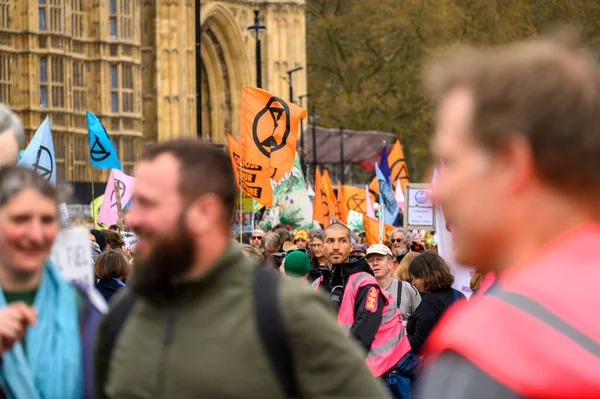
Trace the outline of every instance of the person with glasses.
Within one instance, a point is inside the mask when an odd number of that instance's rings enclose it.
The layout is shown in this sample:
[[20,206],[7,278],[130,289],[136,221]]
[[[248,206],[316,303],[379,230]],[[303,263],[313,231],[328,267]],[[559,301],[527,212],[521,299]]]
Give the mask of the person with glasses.
[[252,237],[250,237],[250,245],[251,245],[256,248],[261,248],[262,243],[262,239],[265,235],[265,232],[260,229],[257,229],[252,232]]
[[265,234],[264,230],[259,229],[255,229],[252,233],[250,243],[253,247],[261,249],[261,245],[262,239]]
[[310,283],[320,278],[323,273],[329,272],[329,268],[325,257],[323,251],[323,232],[319,230],[311,232],[310,243],[310,269],[308,279]]
[[412,237],[409,231],[402,228],[397,228],[392,231],[390,235],[389,240],[392,244],[394,254],[396,258],[396,262],[400,263],[406,254],[409,252],[412,241]]

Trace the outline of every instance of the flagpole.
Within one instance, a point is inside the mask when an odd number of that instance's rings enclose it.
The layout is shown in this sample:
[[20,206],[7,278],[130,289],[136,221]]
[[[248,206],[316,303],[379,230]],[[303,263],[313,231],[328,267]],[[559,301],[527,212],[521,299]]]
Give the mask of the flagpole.
[[118,220],[117,222],[121,231],[124,231],[123,220],[123,211],[121,201],[121,195],[120,191],[119,182],[117,179],[114,179],[114,191],[116,199],[117,210],[118,214]]
[[379,243],[381,244],[383,241],[383,237],[385,229],[384,224],[384,208],[382,199],[381,190],[380,191],[380,202],[379,213],[380,211],[379,218]]
[[243,195],[242,180],[243,182],[242,173],[242,162],[240,162],[239,165],[240,188],[239,203],[239,225],[240,223],[239,232],[239,239],[240,245],[243,241]]
[[90,178],[91,182],[92,202],[92,210],[91,212],[92,214],[93,227],[95,230],[96,226],[96,217],[97,219],[96,211],[95,202],[94,204],[95,198],[94,180],[93,171],[93,166],[90,165]]

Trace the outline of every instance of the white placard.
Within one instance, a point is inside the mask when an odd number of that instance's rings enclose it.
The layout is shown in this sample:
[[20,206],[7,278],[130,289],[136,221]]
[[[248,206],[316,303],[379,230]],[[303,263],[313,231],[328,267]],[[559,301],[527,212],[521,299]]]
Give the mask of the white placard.
[[433,208],[417,208],[409,207],[408,214],[409,224],[415,226],[430,226],[434,224],[434,213]]
[[58,234],[51,251],[50,260],[56,265],[63,275],[68,281],[81,283],[89,287],[94,287],[94,276],[89,234],[88,230],[84,227],[79,226],[62,229]]
[[70,225],[70,220],[68,211],[66,203],[63,203],[59,204],[59,209],[61,225],[64,227],[69,227]]
[[129,254],[132,250],[134,245],[138,242],[138,237],[134,233],[128,232],[122,232],[121,234],[124,242],[124,246],[123,248],[124,252]]
[[409,229],[418,230],[435,230],[435,211],[431,193],[431,184],[407,184],[405,189],[406,193],[405,204],[407,204],[404,222],[404,227]]

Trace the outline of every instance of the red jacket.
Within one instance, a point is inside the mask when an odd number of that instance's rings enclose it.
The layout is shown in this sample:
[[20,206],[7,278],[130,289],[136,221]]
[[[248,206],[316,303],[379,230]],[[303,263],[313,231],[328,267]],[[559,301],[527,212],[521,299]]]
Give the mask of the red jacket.
[[429,361],[446,350],[457,352],[497,381],[523,397],[540,398],[572,399],[600,398],[600,322],[597,317],[597,307],[600,302],[600,225],[583,225],[562,234],[544,247],[534,259],[511,269],[499,277],[498,284],[483,297],[474,299],[471,303],[447,314],[429,339],[426,348]]

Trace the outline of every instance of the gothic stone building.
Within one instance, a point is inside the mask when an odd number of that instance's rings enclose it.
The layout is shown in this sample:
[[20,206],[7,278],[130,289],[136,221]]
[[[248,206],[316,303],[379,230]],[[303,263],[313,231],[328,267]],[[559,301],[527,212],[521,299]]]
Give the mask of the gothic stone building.
[[288,85],[284,78],[289,70],[300,66],[305,68],[294,75],[294,91],[299,95],[306,93],[305,26],[305,0],[266,0],[261,2],[237,0],[200,0],[200,13],[195,9],[197,1],[185,0],[0,0],[0,102],[7,104],[22,117],[29,140],[46,115],[50,115],[59,179],[75,181],[105,181],[108,172],[90,167],[88,149],[85,109],[97,115],[110,134],[126,173],[131,173],[145,143],[181,137],[197,137],[196,74],[196,17],[199,13],[201,32],[201,78],[202,139],[224,145],[226,132],[238,135],[241,86],[254,84],[256,80],[255,38],[247,29],[253,22],[255,8],[260,11],[261,23],[267,28],[262,37],[262,87],[287,99]]

